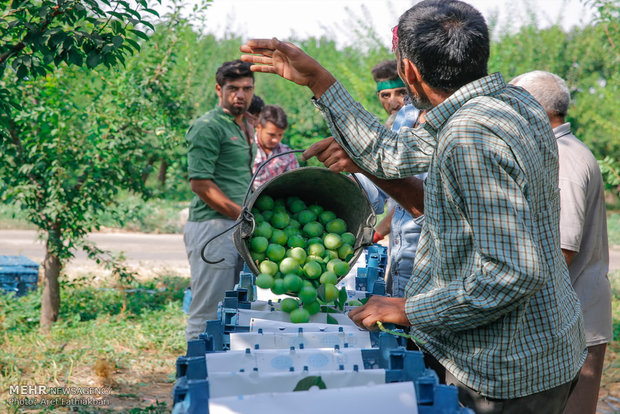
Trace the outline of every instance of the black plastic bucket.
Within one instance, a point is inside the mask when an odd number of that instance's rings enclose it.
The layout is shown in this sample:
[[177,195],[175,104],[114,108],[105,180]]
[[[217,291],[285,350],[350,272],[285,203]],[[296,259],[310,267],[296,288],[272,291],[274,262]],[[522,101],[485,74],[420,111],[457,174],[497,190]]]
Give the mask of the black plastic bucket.
[[247,245],[247,241],[253,233],[255,224],[253,216],[250,212],[259,196],[265,194],[275,198],[283,198],[291,196],[296,196],[303,200],[307,205],[316,204],[334,212],[337,216],[346,222],[348,231],[355,235],[354,255],[348,262],[351,267],[356,262],[364,247],[371,245],[376,221],[376,216],[368,198],[366,194],[357,181],[342,174],[332,172],[326,168],[310,167],[304,167],[289,171],[274,178],[262,185],[248,198],[244,202],[239,224],[233,234],[233,241],[241,257],[254,274],[259,274],[257,264],[253,262]]

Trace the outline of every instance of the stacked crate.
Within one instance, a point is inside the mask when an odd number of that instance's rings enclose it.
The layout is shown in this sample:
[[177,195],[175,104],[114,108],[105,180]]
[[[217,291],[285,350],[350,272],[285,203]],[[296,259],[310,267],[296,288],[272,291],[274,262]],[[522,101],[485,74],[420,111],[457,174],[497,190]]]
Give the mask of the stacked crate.
[[39,273],[39,265],[35,262],[22,255],[14,256],[0,255],[0,289],[7,293],[14,294],[17,296],[22,296],[37,289]]
[[[328,314],[338,322],[327,323],[325,313],[313,314],[309,323],[295,324],[288,322],[288,315],[279,311],[278,298],[264,298],[269,294],[253,285],[254,275],[245,269],[235,290],[228,292],[218,311],[219,319],[207,322],[205,332],[197,339],[188,342],[187,354],[178,358],[173,413],[287,413],[340,412],[349,408],[352,412],[376,414],[382,410],[427,414],[469,414],[473,411],[459,406],[456,387],[440,385],[434,371],[425,367],[423,352],[406,350],[404,338],[387,333],[363,331],[356,327],[345,314]],[[384,247],[376,245],[367,250],[362,265],[353,270],[348,286],[355,285],[355,290],[347,290],[349,297],[358,299],[385,292],[384,271],[388,255]]]

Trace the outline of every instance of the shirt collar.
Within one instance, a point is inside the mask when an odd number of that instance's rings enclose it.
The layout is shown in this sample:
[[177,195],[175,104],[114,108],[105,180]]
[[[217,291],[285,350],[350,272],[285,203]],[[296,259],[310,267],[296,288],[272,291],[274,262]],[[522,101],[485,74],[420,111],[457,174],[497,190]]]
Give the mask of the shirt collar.
[[486,96],[495,94],[505,89],[506,84],[500,72],[495,73],[481,78],[467,84],[460,88],[440,104],[431,110],[426,115],[425,127],[431,134],[436,135],[450,117],[469,100],[481,96]]
[[553,128],[554,136],[555,134],[556,139],[558,139],[571,133],[571,129],[570,128],[571,124],[569,123],[565,123],[561,125],[560,125],[555,128]]

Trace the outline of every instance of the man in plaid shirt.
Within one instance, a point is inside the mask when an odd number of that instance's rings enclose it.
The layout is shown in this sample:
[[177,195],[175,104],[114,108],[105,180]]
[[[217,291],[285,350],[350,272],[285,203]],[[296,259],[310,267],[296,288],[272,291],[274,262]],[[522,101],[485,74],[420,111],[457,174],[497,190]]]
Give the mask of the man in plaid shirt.
[[[400,74],[416,107],[429,110],[424,126],[395,133],[384,128],[376,117],[364,110],[326,69],[296,46],[276,40],[251,40],[241,48],[242,52],[259,53],[263,56],[242,55],[242,60],[255,63],[251,70],[276,74],[310,88],[334,136],[312,145],[304,154],[304,158],[315,156],[333,171],[363,172],[414,215],[426,214],[412,276],[407,285],[405,298],[371,297],[367,304],[348,313],[356,324],[373,330],[378,320],[409,326],[421,345],[446,368],[446,380],[459,386],[459,400],[480,413],[562,413],[586,356],[582,313],[560,248],[559,225],[558,150],[545,110],[525,90],[507,85],[499,73],[488,75],[489,33],[483,17],[471,5],[455,0],[426,0],[418,3],[401,16],[397,30],[396,54]],[[429,170],[424,184],[411,175]]]
[[254,162],[253,172],[256,174],[258,167],[269,158],[276,157],[269,161],[257,174],[253,184],[254,190],[273,178],[289,170],[298,168],[299,164],[296,157],[293,153],[278,157],[277,155],[292,149],[286,145],[281,143],[285,131],[288,126],[287,116],[283,109],[276,105],[266,105],[260,113],[256,127],[255,141],[257,145],[257,153]]

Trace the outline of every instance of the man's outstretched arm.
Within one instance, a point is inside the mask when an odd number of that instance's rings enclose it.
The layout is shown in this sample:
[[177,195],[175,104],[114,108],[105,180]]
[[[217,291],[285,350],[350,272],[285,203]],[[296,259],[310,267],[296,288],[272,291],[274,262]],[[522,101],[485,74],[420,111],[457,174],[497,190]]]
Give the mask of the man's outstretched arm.
[[244,53],[249,53],[254,55],[242,55],[241,60],[246,62],[253,63],[251,70],[255,72],[271,73],[276,74],[299,85],[308,87],[317,99],[336,81],[332,74],[328,71],[318,62],[298,47],[288,42],[281,42],[277,38],[271,39],[251,39],[239,49]]

